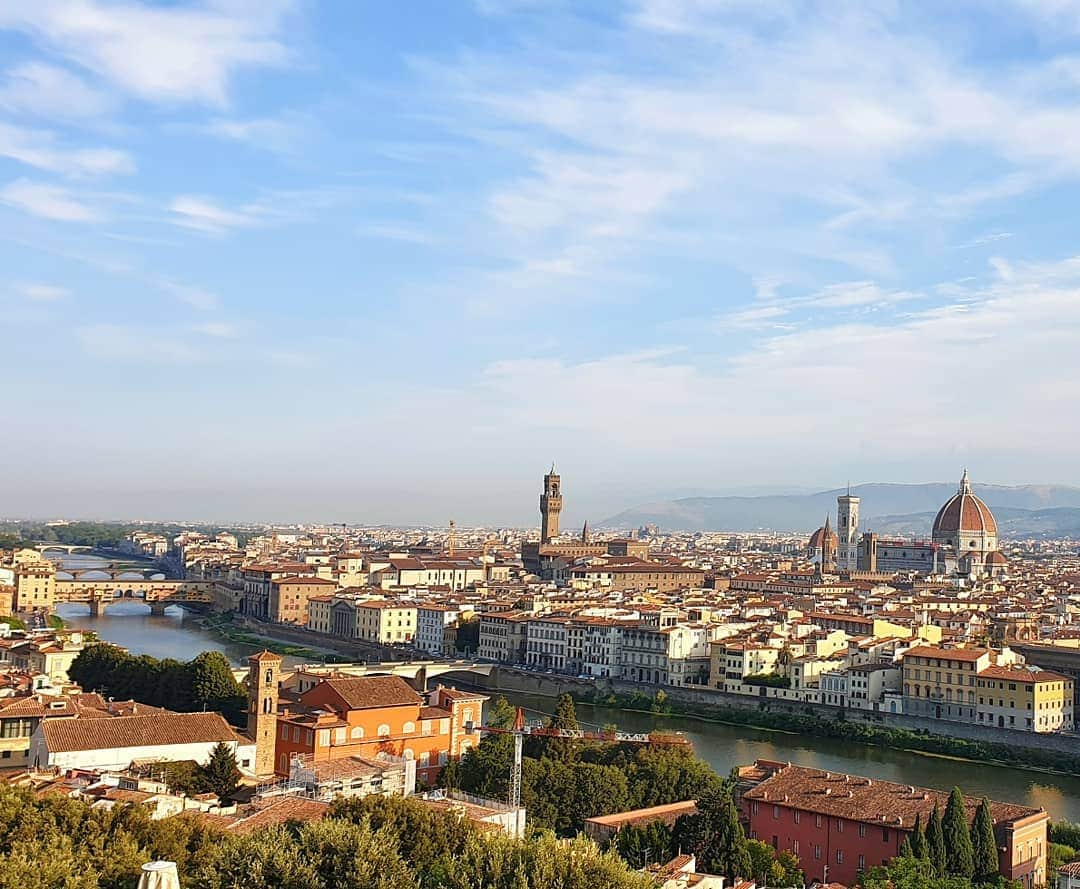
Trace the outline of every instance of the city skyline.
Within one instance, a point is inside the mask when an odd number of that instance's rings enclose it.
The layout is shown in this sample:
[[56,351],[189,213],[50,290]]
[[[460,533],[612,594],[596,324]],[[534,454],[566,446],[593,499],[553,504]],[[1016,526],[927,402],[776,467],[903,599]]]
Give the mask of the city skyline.
[[0,310],[5,332],[0,371],[12,383],[5,434],[5,515],[190,515],[230,519],[386,516],[388,521],[441,523],[447,515],[535,519],[535,470],[556,458],[574,487],[566,518],[601,518],[646,499],[753,485],[827,490],[851,479],[905,482],[952,478],[966,464],[980,481],[1080,483],[1070,445],[1080,434],[1080,373],[1071,345],[1080,324],[1080,259],[1077,255],[1080,7],[1060,2],[921,4],[722,3],[649,0],[604,5],[480,0],[425,11],[294,0],[155,3],[66,0],[0,3]]

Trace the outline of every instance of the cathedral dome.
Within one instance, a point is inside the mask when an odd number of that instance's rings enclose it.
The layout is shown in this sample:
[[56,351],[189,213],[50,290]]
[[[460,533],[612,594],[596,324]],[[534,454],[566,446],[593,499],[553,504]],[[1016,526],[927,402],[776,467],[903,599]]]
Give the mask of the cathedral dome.
[[981,547],[976,543],[976,539],[987,537],[996,538],[998,532],[996,522],[989,508],[978,496],[974,495],[968,475],[965,469],[958,491],[940,509],[934,522],[932,535],[934,542],[962,550],[967,548],[966,540],[971,539],[971,548],[992,549],[995,547]]
[[825,541],[828,540],[834,552],[839,542],[838,535],[832,531],[828,523],[816,530],[811,537],[808,546],[809,550],[817,550],[822,549]]

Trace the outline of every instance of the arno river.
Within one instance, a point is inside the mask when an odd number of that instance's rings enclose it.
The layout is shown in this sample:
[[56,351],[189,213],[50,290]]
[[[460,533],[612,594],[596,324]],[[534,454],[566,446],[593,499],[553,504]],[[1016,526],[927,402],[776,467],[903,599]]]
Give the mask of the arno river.
[[[579,704],[578,711],[581,721],[597,725],[614,723],[626,731],[648,731],[656,728],[683,731],[693,743],[696,753],[723,774],[733,766],[763,758],[947,790],[958,784],[968,794],[1046,808],[1053,818],[1080,821],[1080,778],[1054,775],[789,734],[704,722],[680,717],[662,718]],[[179,609],[169,608],[164,616],[152,617],[144,605],[129,603],[110,607],[102,617],[91,619],[85,606],[64,606],[60,612],[69,626],[95,630],[103,639],[122,645],[134,653],[186,660],[206,649],[221,650],[239,664],[252,650],[225,642],[206,631]],[[524,695],[508,695],[511,702],[539,712],[551,712],[552,700]],[[79,556],[78,567],[93,567],[90,557]]]

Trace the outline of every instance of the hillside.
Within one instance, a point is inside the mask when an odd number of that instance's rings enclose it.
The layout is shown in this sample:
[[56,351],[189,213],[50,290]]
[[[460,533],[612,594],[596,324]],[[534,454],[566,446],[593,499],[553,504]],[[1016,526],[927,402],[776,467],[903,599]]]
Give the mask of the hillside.
[[[606,527],[635,528],[652,522],[667,530],[697,531],[712,530],[774,530],[811,531],[822,523],[827,513],[835,519],[836,499],[845,489],[835,489],[811,494],[774,495],[751,497],[699,497],[653,502],[634,507],[609,518],[600,524]],[[1061,485],[1033,485],[1017,486],[975,485],[974,490],[995,512],[1002,524],[1002,531],[1011,535],[1069,533],[1058,529],[1077,527],[1080,510],[1080,488]],[[956,483],[896,484],[870,483],[851,487],[851,492],[861,498],[862,526],[886,533],[901,533],[899,527],[908,526],[917,529],[906,533],[927,533],[938,509],[956,490]]]

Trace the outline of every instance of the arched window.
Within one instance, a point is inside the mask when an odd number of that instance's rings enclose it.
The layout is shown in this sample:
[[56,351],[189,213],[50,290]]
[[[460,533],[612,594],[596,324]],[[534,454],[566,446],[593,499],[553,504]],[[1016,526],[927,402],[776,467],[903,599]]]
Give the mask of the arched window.
[[430,753],[427,751],[422,751],[419,757],[419,766],[423,768],[428,766],[430,761]]
[[386,737],[390,736],[391,732],[389,724],[381,724],[378,729],[378,737]]
[[270,697],[266,697],[263,701],[263,714],[272,714],[274,709],[273,705],[273,701]]
[[404,723],[402,730],[403,734],[410,735],[415,733],[416,729],[415,723],[411,721],[408,721]]
[[463,709],[462,714],[463,721],[467,723],[473,721],[473,711],[471,707],[467,707]]
[[352,728],[350,735],[352,739],[362,739],[364,736],[364,728],[360,726],[356,726]]
[[405,760],[412,760],[416,757],[414,751],[410,748],[405,748],[403,755]]
[[265,684],[273,684],[273,672],[271,669],[267,669],[265,675]]

